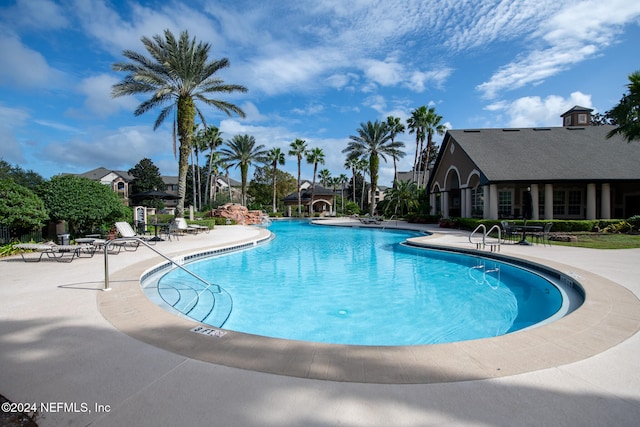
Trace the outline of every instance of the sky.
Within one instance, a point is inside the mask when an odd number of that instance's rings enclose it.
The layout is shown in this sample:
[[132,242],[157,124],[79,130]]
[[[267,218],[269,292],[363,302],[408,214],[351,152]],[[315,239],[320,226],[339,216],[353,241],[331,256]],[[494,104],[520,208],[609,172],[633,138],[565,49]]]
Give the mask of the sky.
[[[217,97],[240,106],[247,115],[243,120],[201,104],[207,124],[219,127],[224,140],[247,133],[268,149],[279,147],[286,153],[293,139],[305,139],[309,148],[323,148],[326,168],[335,176],[346,174],[344,149],[361,124],[394,116],[405,121],[418,106],[434,107],[448,129],[561,126],[560,114],[579,104],[601,113],[612,108],[625,92],[629,74],[640,69],[640,2],[625,0],[481,0],[261,0],[128,1],[74,0],[1,0],[0,5],[0,147],[0,159],[48,178],[59,173],[82,173],[98,167],[127,171],[143,158],[150,158],[163,175],[177,176],[177,161],[173,153],[172,118],[153,131],[159,109],[135,117],[133,111],[146,97],[111,97],[112,86],[124,78],[125,73],[112,71],[113,63],[127,61],[122,52],[129,49],[148,56],[140,38],[161,35],[167,28],[177,35],[185,29],[197,40],[211,44],[210,59],[228,58],[231,65],[215,74],[226,83],[246,86],[247,93],[221,94]],[[407,155],[399,163],[399,170],[411,170],[416,135],[405,132],[395,139],[405,142]],[[393,163],[381,161],[379,185],[392,185]],[[283,169],[296,176],[297,160],[288,155]],[[314,166],[303,163],[302,178],[311,180]],[[230,169],[231,178],[239,179],[239,169]]]

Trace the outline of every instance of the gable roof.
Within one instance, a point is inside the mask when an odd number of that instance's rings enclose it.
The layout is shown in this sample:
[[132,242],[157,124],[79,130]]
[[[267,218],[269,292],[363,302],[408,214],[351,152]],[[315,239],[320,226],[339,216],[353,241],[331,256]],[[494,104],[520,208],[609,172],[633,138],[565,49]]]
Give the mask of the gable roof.
[[607,140],[606,135],[615,126],[590,126],[582,127],[528,128],[463,130],[449,130],[445,136],[433,170],[437,170],[445,152],[454,144],[462,150],[481,173],[482,183],[506,181],[537,181],[586,180],[591,181],[640,180],[640,144],[635,142],[628,143],[619,134]]
[[100,180],[111,173],[115,174],[127,181],[133,180],[133,176],[132,176],[126,171],[120,171],[107,169],[103,167],[98,167],[98,168],[91,170],[81,174],[76,175],[87,178],[93,180]]

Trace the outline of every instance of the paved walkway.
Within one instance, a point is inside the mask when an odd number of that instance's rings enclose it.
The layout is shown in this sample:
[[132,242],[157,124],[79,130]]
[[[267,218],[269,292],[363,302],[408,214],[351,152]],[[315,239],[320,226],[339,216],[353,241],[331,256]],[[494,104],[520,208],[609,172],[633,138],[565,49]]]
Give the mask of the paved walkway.
[[[407,385],[355,383],[306,379],[222,366],[151,345],[115,327],[102,313],[106,308],[98,304],[105,296],[131,284],[128,271],[161,261],[150,251],[143,249],[110,257],[113,291],[103,292],[104,257],[75,260],[69,264],[44,261],[27,265],[19,257],[0,261],[0,393],[15,402],[29,402],[50,407],[37,418],[40,426],[74,425],[117,426],[197,425],[230,426],[391,426],[460,425],[486,426],[541,425],[594,426],[598,425],[635,426],[640,416],[640,334],[634,334],[610,348],[586,358],[530,372],[480,380]],[[627,314],[608,317],[601,334],[612,335],[632,324],[640,314],[635,311],[640,290],[640,250],[597,251],[577,248],[503,245],[502,253],[564,265],[571,270],[582,270],[604,277],[631,292],[615,306]],[[161,242],[156,247],[171,256],[258,238],[259,228],[234,226],[217,228],[209,234],[182,237],[179,242]],[[153,313],[140,312],[137,334],[171,337],[176,326],[154,322]],[[464,232],[436,229],[428,243],[471,247]],[[591,341],[566,343],[578,351],[591,346]],[[249,348],[244,351],[260,358],[259,349]],[[489,339],[486,352],[498,353]],[[176,350],[189,341],[170,343]],[[204,337],[215,343],[216,338]]]

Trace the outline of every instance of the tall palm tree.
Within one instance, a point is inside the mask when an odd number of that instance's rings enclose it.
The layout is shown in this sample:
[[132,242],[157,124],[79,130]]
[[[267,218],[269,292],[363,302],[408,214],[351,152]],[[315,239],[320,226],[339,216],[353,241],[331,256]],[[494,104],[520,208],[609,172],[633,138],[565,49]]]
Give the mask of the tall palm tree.
[[361,158],[357,160],[356,169],[358,171],[362,171],[362,187],[360,205],[360,209],[363,210],[364,208],[364,199],[366,192],[366,172],[369,167],[369,161],[365,158]]
[[[387,119],[386,124],[389,128],[391,142],[395,144],[395,138],[398,133],[402,133],[405,131],[405,127],[400,118],[398,117],[388,116]],[[391,154],[393,159],[394,167],[394,179],[393,186],[395,187],[398,177],[397,164],[397,160],[405,156],[405,152],[401,150],[405,147],[403,142],[401,147],[393,153]]]
[[330,186],[331,174],[329,170],[327,169],[323,169],[318,172],[318,177],[323,187],[327,188]]
[[370,215],[374,216],[375,208],[375,192],[377,188],[379,162],[381,158],[386,161],[386,156],[390,156],[394,151],[398,149],[398,142],[392,143],[389,128],[385,123],[376,120],[373,124],[371,121],[365,123],[361,123],[360,127],[357,131],[358,135],[350,136],[350,141],[347,146],[343,151],[358,157],[364,158],[368,157],[369,161],[369,170],[372,196],[369,211]]
[[269,150],[266,156],[267,162],[272,166],[273,170],[273,202],[272,209],[273,213],[277,213],[277,204],[276,195],[277,189],[276,185],[277,167],[278,164],[283,165],[285,164],[285,155],[280,148],[276,147]]
[[210,98],[210,94],[217,93],[246,92],[246,88],[240,85],[224,84],[223,80],[213,76],[216,72],[229,66],[229,60],[225,58],[218,60],[209,61],[210,44],[190,39],[187,31],[181,32],[178,39],[168,30],[164,30],[164,37],[156,35],[151,39],[143,36],[141,40],[151,58],[130,50],[123,51],[123,55],[132,62],[113,63],[112,70],[126,72],[124,80],[112,86],[112,96],[117,97],[129,95],[150,94],[150,98],[142,102],[134,111],[134,115],[138,116],[156,107],[163,107],[154,124],[154,130],[158,128],[171,113],[175,111],[173,127],[174,155],[176,151],[176,133],[179,140],[178,173],[178,194],[177,217],[184,217],[184,206],[189,155],[192,143],[192,135],[196,113],[205,124],[206,122],[195,101],[212,106],[228,114],[235,113],[242,117],[246,116],[238,106],[228,102]]
[[419,107],[411,113],[411,117],[407,119],[409,133],[416,133],[416,145],[413,168],[413,181],[417,183],[420,177],[419,172],[421,161],[420,163],[419,156],[422,151],[422,147],[425,137],[424,129],[427,118],[427,107],[424,106]]
[[346,174],[341,174],[336,178],[337,180],[339,185],[341,185],[341,213],[344,214],[344,197],[345,185],[347,181],[348,183],[348,178]]
[[307,145],[305,140],[297,139],[290,144],[290,149],[288,155],[297,157],[298,172],[297,177],[297,185],[298,207],[298,216],[301,217],[301,162],[304,155],[307,149]]
[[[199,129],[197,124],[194,129],[194,134],[192,142],[193,146],[193,151],[195,155],[195,167],[193,168],[194,190],[194,201],[197,211],[200,211],[202,206],[202,194],[201,171],[199,160],[199,153],[208,149],[208,141],[204,137],[204,129]],[[196,194],[198,199],[196,201]],[[197,195],[196,193],[196,187],[197,188]]]
[[[207,197],[205,203],[211,203],[211,193],[212,191],[215,198],[217,182],[212,182],[213,162],[219,158],[219,156],[214,155],[216,149],[223,144],[222,134],[216,126],[211,125],[202,130],[202,138],[206,143],[207,147],[210,151],[208,164],[207,181]],[[217,171],[216,173],[216,180],[217,178]]]
[[344,165],[345,169],[351,170],[352,174],[352,201],[356,204],[356,175],[358,162],[358,158],[352,156],[348,156],[346,161]]
[[[446,131],[446,126],[441,123],[442,117],[436,113],[434,107],[429,107],[425,120],[423,124],[423,132],[426,133],[427,138],[426,153],[426,157],[424,167],[424,172],[428,171],[429,164],[432,157],[433,143],[433,134],[443,135]],[[426,188],[427,182],[427,173],[424,173],[423,177],[424,181],[422,185]]]
[[311,149],[306,152],[306,159],[308,164],[314,164],[313,175],[313,179],[311,193],[311,198],[309,212],[309,216],[313,215],[314,209],[313,205],[314,201],[315,190],[316,176],[318,164],[324,165],[325,161],[325,156],[323,151],[320,147],[316,147]]
[[240,167],[241,175],[241,189],[242,199],[241,204],[246,206],[247,202],[246,195],[246,189],[248,169],[251,164],[256,163],[264,163],[267,152],[263,144],[257,145],[254,136],[244,135],[235,135],[232,139],[227,141],[225,146],[220,151],[222,158],[232,166]]

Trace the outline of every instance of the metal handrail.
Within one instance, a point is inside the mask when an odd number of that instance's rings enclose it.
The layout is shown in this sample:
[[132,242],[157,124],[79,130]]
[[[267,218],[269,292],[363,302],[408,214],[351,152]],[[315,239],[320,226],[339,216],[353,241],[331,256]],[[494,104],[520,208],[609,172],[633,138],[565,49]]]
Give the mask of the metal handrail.
[[137,237],[127,237],[125,238],[117,238],[112,240],[108,240],[105,244],[104,251],[105,256],[104,261],[105,268],[104,291],[107,291],[111,289],[109,285],[109,274],[108,257],[109,253],[108,249],[110,244],[116,242],[122,242],[133,241],[141,243],[171,263],[205,284],[207,288],[214,287],[218,291],[214,293],[221,293],[220,286],[210,283],[170,258],[149,245],[144,239]]
[[396,222],[395,226],[397,227],[397,220],[398,222],[397,216],[398,215],[394,214],[387,220],[385,222],[384,227],[383,225],[382,230],[384,230],[388,224],[392,221],[394,217],[396,218]]
[[[476,245],[476,249],[480,249],[480,248],[485,246],[486,227],[484,224],[480,224],[470,233],[469,238],[469,242]],[[480,242],[473,242],[472,239],[474,235],[477,232],[482,229],[483,230],[484,230],[482,234],[482,241]]]
[[[489,234],[495,230],[497,230],[498,234],[498,238],[497,243],[490,244],[492,251],[496,245],[499,251],[501,239],[501,229],[499,225],[493,225],[487,232],[485,224],[480,224],[470,233],[469,238],[469,242],[476,245],[476,249],[480,249],[486,247],[486,238]],[[476,242],[472,241],[473,236],[480,230],[483,230],[482,235],[482,242]]]

